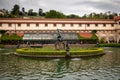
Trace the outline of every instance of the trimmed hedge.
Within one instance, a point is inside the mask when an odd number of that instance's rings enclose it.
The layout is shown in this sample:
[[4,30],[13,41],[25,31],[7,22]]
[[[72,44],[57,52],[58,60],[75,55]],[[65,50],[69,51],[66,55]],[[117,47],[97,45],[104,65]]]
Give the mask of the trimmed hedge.
[[16,52],[20,54],[24,54],[33,55],[65,55],[66,52],[62,50],[59,50],[59,51],[49,48],[42,49],[44,48],[40,49],[41,48],[22,48],[20,49],[16,49]]
[[0,44],[0,48],[4,48],[4,45],[2,44]]
[[95,48],[97,49],[93,49],[89,50],[91,49],[86,50],[74,51],[70,51],[70,54],[73,55],[87,55],[94,54],[98,54],[104,51],[103,50],[102,48]]
[[[22,54],[33,55],[54,55],[52,56],[59,55],[66,55],[66,51],[64,50],[58,50],[60,51],[56,50],[55,50],[51,48],[52,49],[46,48],[43,49],[39,48],[22,48],[20,49],[16,49],[16,51],[18,54]],[[92,49],[85,49],[81,50],[83,49],[76,50],[72,50],[70,51],[70,55],[83,55],[96,54],[103,52],[103,49],[101,48],[94,48]]]
[[120,44],[100,44],[100,47],[120,47]]
[[1,38],[0,39],[2,41],[13,41],[11,40],[17,41],[22,40],[22,37],[21,37],[16,34],[9,35],[5,34],[2,34]]

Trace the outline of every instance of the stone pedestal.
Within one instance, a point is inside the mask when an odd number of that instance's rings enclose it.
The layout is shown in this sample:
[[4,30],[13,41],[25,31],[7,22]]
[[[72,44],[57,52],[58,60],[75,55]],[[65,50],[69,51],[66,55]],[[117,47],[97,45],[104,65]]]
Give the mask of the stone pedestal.
[[58,50],[64,50],[65,48],[65,43],[63,41],[59,42],[61,41],[57,41],[55,44],[55,49]]

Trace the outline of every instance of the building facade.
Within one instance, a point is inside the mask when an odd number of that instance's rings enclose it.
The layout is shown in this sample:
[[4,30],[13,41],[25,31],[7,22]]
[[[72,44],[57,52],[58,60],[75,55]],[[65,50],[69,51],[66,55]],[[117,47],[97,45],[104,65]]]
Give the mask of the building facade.
[[119,43],[120,41],[120,16],[119,16],[115,17],[115,18],[111,20],[107,19],[31,19],[15,18],[10,18],[2,19],[1,17],[0,22],[0,30],[6,30],[8,34],[9,33],[23,33],[21,34],[28,33],[52,33],[57,32],[57,29],[62,29],[60,30],[63,30],[61,31],[66,33],[66,32],[83,33],[88,33],[94,31],[92,30],[96,30],[97,32],[96,36],[97,35],[99,39],[99,40],[104,39],[104,41],[108,43],[112,42],[116,42]]

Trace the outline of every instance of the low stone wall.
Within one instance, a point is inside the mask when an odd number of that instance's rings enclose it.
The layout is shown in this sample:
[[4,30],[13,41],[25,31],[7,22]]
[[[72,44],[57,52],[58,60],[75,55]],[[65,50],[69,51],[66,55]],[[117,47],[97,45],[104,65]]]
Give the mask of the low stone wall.
[[4,45],[4,48],[16,48],[18,46],[16,45]]

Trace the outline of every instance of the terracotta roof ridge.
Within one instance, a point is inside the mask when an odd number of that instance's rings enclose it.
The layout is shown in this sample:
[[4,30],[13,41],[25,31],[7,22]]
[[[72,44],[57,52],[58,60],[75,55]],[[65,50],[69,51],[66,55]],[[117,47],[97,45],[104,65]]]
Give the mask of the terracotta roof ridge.
[[15,20],[80,20],[91,21],[89,20],[98,21],[114,21],[114,19],[89,19],[77,18],[0,18],[0,20],[10,20],[8,19]]

